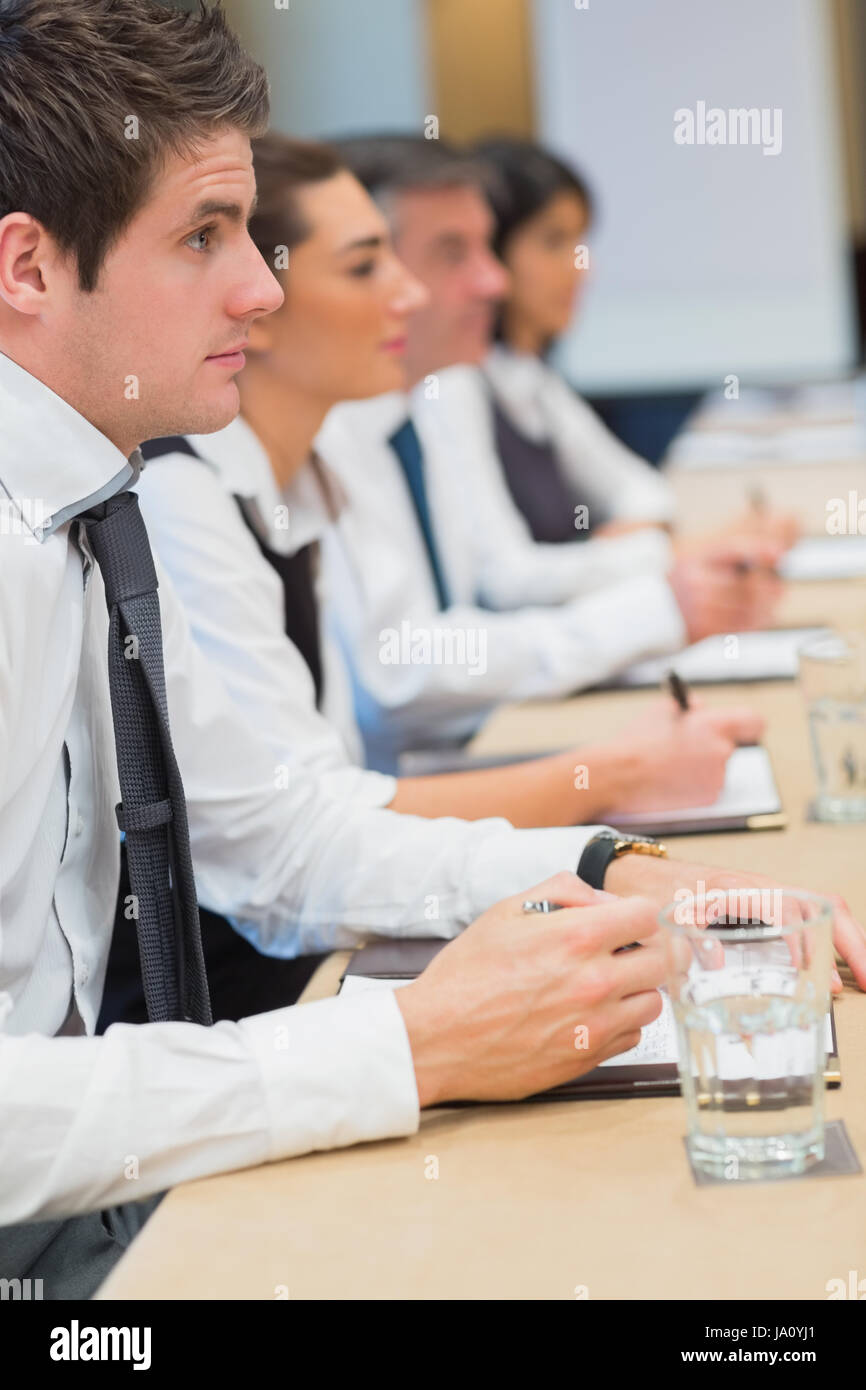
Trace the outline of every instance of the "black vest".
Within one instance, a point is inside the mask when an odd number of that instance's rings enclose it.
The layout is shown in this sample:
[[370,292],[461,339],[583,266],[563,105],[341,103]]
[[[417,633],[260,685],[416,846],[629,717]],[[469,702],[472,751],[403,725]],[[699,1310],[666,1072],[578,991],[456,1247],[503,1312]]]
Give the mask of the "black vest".
[[[284,590],[284,623],[286,635],[303,656],[314,681],[317,708],[321,706],[323,691],[323,676],[318,604],[315,589],[315,566],[318,544],[313,542],[291,555],[283,555],[271,549],[261,537],[246,498],[234,495],[242,517],[255,539],[264,557],[279,575]],[[146,461],[171,453],[180,452],[199,457],[185,437],[166,437],[143,444],[141,452]]]
[[[564,476],[553,444],[548,441],[539,443],[527,437],[512,422],[491,392],[495,442],[512,499],[528,524],[533,540],[540,543],[563,543],[588,539],[592,526],[575,528],[576,506],[590,499],[578,497],[570,483]],[[590,520],[601,521],[593,513],[596,509],[590,508]]]

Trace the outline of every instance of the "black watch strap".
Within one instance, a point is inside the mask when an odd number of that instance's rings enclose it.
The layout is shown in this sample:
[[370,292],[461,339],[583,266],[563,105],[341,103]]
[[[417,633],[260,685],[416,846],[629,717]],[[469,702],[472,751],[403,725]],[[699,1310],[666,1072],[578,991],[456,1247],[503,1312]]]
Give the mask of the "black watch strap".
[[577,874],[585,883],[596,889],[603,889],[606,870],[609,864],[616,856],[619,837],[608,835],[595,835],[585,846],[578,863]]
[[577,874],[585,883],[596,889],[603,889],[606,871],[611,861],[623,854],[633,852],[658,857],[667,857],[667,849],[665,845],[651,837],[619,834],[609,830],[602,830],[590,839],[584,848],[577,867]]

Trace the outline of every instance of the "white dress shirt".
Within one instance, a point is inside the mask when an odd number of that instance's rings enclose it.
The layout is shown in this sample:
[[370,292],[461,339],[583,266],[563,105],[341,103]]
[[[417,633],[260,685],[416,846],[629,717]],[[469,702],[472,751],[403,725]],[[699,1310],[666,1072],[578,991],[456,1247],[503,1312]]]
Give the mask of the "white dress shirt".
[[[180,452],[161,456],[144,466],[136,486],[152,545],[184,608],[193,637],[226,688],[279,761],[312,776],[321,795],[347,803],[342,843],[346,857],[370,862],[372,878],[355,885],[355,898],[341,910],[355,918],[362,909],[369,925],[417,934],[451,936],[496,900],[540,880],[562,867],[574,868],[592,828],[517,831],[501,818],[469,822],[449,817],[432,819],[366,810],[389,803],[396,791],[396,779],[351,764],[343,737],[316,708],[313,683],[305,661],[285,634],[283,586],[241,517],[234,496],[246,496],[270,546],[291,554],[314,539],[326,539],[335,526],[321,484],[334,496],[335,480],[308,465],[284,492],[277,488],[265,448],[240,416],[222,432],[188,438],[199,457]],[[342,691],[347,683],[341,653],[325,636],[326,676]],[[283,942],[263,943],[272,953],[291,954],[299,939],[295,933]],[[348,718],[342,693],[336,703],[349,737]],[[374,895],[369,903],[356,896],[365,891]]]
[[[419,1118],[414,1071],[402,1015],[390,990],[276,1011],[237,1023],[116,1025],[100,1038],[91,1035],[101,1000],[118,880],[117,783],[106,662],[108,623],[103,582],[74,515],[133,481],[140,454],[127,461],[107,439],[45,385],[0,353],[0,885],[0,1225],[69,1214],[144,1197],[186,1179],[322,1148],[414,1132]],[[458,823],[451,839],[431,825],[429,854],[406,902],[394,903],[386,888],[390,866],[404,855],[401,832],[417,844],[414,819],[322,796],[313,778],[274,750],[244,718],[197,647],[170,582],[158,564],[168,710],[187,801],[192,851],[200,900],[252,923],[259,945],[308,950],[378,932],[447,935],[497,897],[520,885],[574,862],[586,835],[580,831],[524,832]],[[451,889],[437,922],[424,913],[434,884]]]
[[[535,542],[527,523],[511,496],[497,449],[490,393],[485,375],[477,368],[462,365],[437,374],[434,389],[421,385],[412,392],[412,416],[437,472],[440,458],[459,461],[451,474],[460,476],[464,510],[471,506],[473,578],[486,606],[499,610],[519,608],[529,604],[559,603],[600,590],[639,574],[664,575],[674,559],[669,535],[656,526],[621,537],[584,539],[567,545]],[[516,391],[516,399],[525,404],[525,396]]]
[[[496,343],[483,364],[481,374],[470,369],[462,374],[470,410],[477,408],[490,420],[490,390],[497,403],[518,431],[537,444],[551,443],[563,472],[579,499],[587,496],[600,505],[609,520],[667,524],[673,521],[675,509],[673,491],[662,473],[625,446],[590,407],[550,365],[535,355],[518,352]],[[444,391],[450,390],[450,374],[445,374]]]
[[[684,622],[663,572],[668,562],[668,541],[661,532],[567,545],[535,545],[499,474],[499,464],[483,442],[490,425],[484,411],[464,411],[466,368],[451,368],[407,397],[399,392],[339,406],[330,412],[316,440],[316,449],[336,473],[348,499],[334,533],[325,540],[324,555],[333,601],[330,618],[350,665],[356,689],[356,709],[371,765],[392,770],[400,750],[466,738],[499,701],[563,695],[591,686],[646,655],[677,651],[686,641]],[[411,410],[424,453],[426,486],[439,555],[449,589],[451,608],[440,612],[421,531],[398,459],[387,442]],[[446,660],[449,653],[474,655],[484,646],[485,660]],[[433,642],[412,644],[412,634],[434,633]]]
[[[259,730],[294,750],[293,755],[320,778],[320,785],[336,797],[360,798],[372,806],[385,806],[397,791],[394,778],[364,769],[362,739],[355,719],[351,682],[341,652],[325,629],[321,634],[323,693],[321,712],[316,709],[314,683],[305,659],[286,636],[283,582],[265,559],[233,499],[241,496],[264,544],[279,554],[291,555],[310,543],[322,544],[340,500],[337,479],[321,475],[310,464],[282,491],[276,483],[267,453],[249,425],[240,415],[225,429],[210,435],[188,437],[198,459],[182,452],[155,458],[143,468],[136,488],[153,547],[168,572],[190,622],[194,639],[221,674],[226,687]],[[320,567],[314,584],[321,612],[328,603],[326,577]]]

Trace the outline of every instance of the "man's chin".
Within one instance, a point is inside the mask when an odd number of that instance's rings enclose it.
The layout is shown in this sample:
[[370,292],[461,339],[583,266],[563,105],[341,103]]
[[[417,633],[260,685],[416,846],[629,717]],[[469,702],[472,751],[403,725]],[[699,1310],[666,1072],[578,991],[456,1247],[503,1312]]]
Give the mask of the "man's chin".
[[466,335],[460,345],[455,345],[454,362],[464,365],[480,365],[486,358],[491,348],[491,339],[485,334],[472,333]]
[[206,399],[192,399],[176,411],[172,428],[162,430],[162,435],[204,435],[216,432],[224,428],[234,420],[240,410],[240,396],[234,380],[230,380],[223,386],[218,394],[213,393]]

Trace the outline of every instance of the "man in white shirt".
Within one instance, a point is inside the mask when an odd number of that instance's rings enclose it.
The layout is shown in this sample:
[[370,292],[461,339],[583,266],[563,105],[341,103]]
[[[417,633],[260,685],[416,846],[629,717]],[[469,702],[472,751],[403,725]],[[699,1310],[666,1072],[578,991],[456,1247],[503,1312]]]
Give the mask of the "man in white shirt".
[[[115,1028],[94,1038],[117,885],[117,779],[106,659],[108,624],[102,575],[78,517],[135,481],[141,440],[159,434],[217,429],[236,414],[239,349],[254,318],[277,307],[282,293],[245,232],[255,189],[248,136],[268,117],[265,74],[245,57],[217,11],[185,17],[140,0],[15,0],[0,11],[0,555],[0,1279],[46,1274],[45,1297],[89,1294],[137,1225],[131,1204],[182,1180],[315,1149],[411,1133],[421,1106],[461,1097],[508,1098],[544,1088],[630,1046],[658,1011],[663,967],[651,905],[642,899],[605,903],[569,873],[547,881],[533,896],[567,903],[566,910],[526,927],[521,894],[486,914],[407,990],[286,1010],[209,1028],[181,1021]],[[190,840],[203,900],[253,922],[264,941],[290,927],[303,939],[353,940],[371,928],[410,932],[423,921],[423,886],[384,922],[369,889],[400,838],[345,839],[346,804],[321,799],[312,780],[275,766],[274,751],[249,728],[195,648],[169,583],[159,589],[168,713],[186,793]],[[548,832],[544,841],[489,825],[453,859],[454,925],[485,878],[502,890],[504,866],[573,863],[588,831]],[[588,1024],[591,1048],[576,1054],[574,1020]],[[650,943],[641,953],[612,954],[633,938]],[[129,111],[140,121],[141,141],[125,138]],[[512,972],[523,972],[528,987],[515,1001]],[[492,843],[498,833],[510,838],[503,855]]]
[[[435,140],[388,138],[343,141],[339,152],[386,212],[399,256],[430,291],[430,302],[410,319],[405,357],[409,390],[340,406],[329,414],[316,446],[337,473],[348,497],[339,550],[325,551],[333,589],[335,626],[352,665],[369,764],[391,771],[403,749],[462,740],[503,700],[563,695],[607,679],[635,660],[675,650],[714,631],[735,631],[766,623],[778,588],[756,572],[744,577],[735,567],[744,557],[772,564],[780,551],[768,542],[737,541],[707,557],[673,561],[667,533],[657,527],[621,537],[563,546],[534,544],[506,489],[461,364],[482,361],[489,344],[493,313],[506,285],[506,275],[489,248],[494,223],[474,168]],[[393,440],[410,415],[420,443],[434,557]],[[453,658],[484,649],[484,661]]]
[[[0,1278],[45,1277],[46,1298],[89,1294],[141,1221],[133,1204],[183,1180],[318,1149],[413,1133],[420,1107],[455,1098],[509,1099],[551,1086],[633,1045],[659,1010],[664,966],[654,924],[658,895],[672,896],[685,867],[631,853],[611,861],[606,887],[627,894],[652,881],[657,900],[602,901],[573,875],[561,872],[529,894],[566,904],[552,919],[524,915],[522,893],[482,915],[407,989],[323,1002],[209,1027],[173,1019],[94,1036],[117,881],[117,780],[106,659],[108,628],[103,577],[80,517],[134,482],[146,436],[222,428],[237,412],[236,374],[248,326],[280,303],[280,290],[246,233],[255,188],[248,136],[267,120],[266,82],[213,11],[183,17],[142,0],[15,0],[0,11],[0,483],[4,500],[0,541]],[[248,726],[196,649],[170,585],[159,576],[167,712],[185,789],[190,841],[203,899],[245,917],[267,938],[291,923],[313,937],[348,919],[348,940],[378,922],[367,888],[396,839],[363,863],[363,847],[341,839],[346,805],[322,802],[308,777],[275,778],[274,750]],[[837,930],[866,980],[862,932],[841,910]],[[559,864],[585,840],[585,831],[544,840]],[[510,832],[512,858],[538,855],[539,843]],[[384,926],[397,933],[423,914],[411,902]],[[124,119],[134,108],[144,139],[128,150]],[[481,843],[475,853],[495,881],[502,863]],[[574,1051],[575,1025],[588,1029],[589,1049]],[[618,954],[633,939],[646,949]]]

